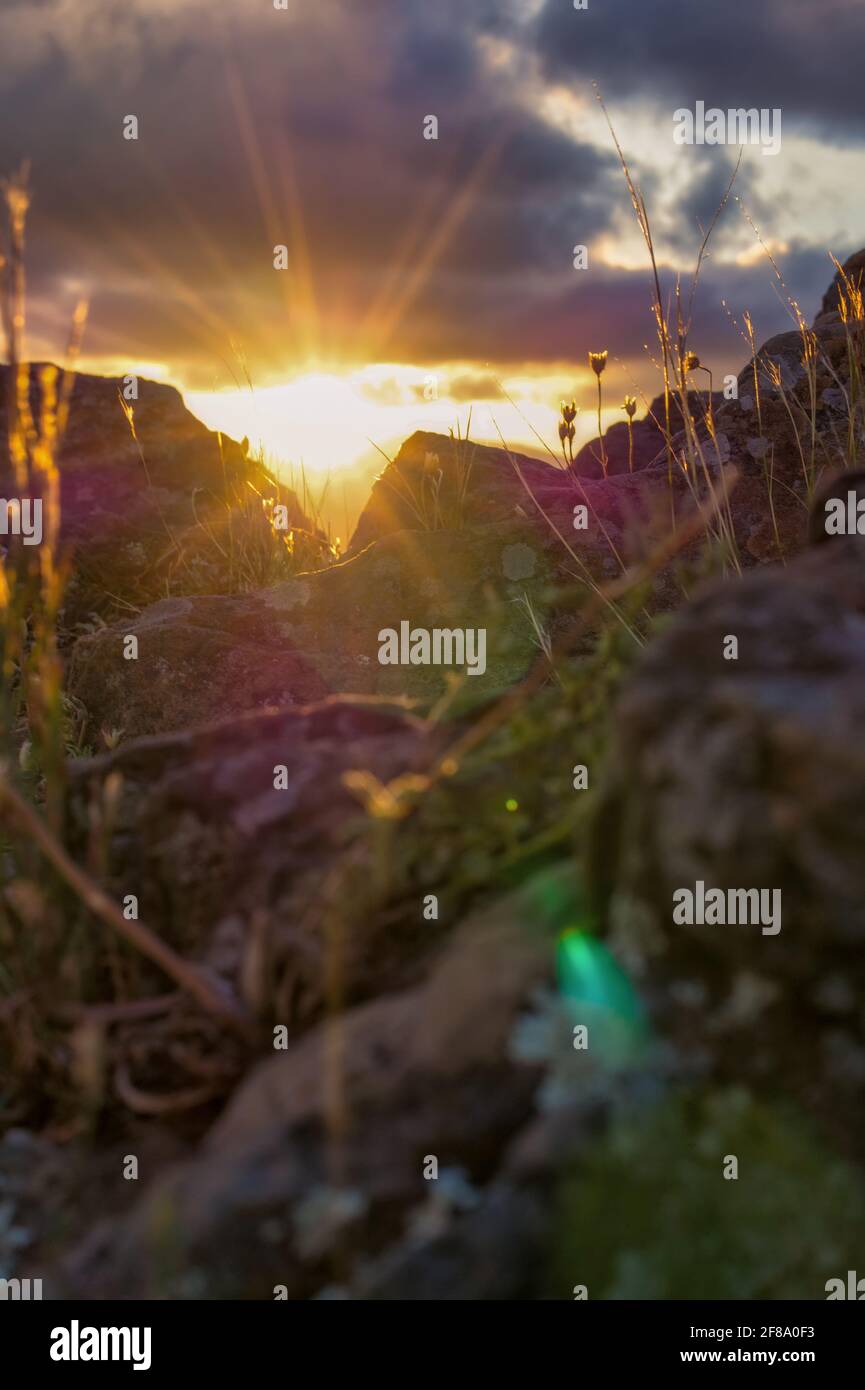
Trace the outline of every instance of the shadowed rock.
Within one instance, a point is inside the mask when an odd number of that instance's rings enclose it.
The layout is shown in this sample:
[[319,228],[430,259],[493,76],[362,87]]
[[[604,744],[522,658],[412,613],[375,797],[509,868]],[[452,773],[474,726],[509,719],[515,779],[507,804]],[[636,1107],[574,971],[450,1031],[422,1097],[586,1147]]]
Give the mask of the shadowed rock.
[[[332,700],[317,706],[255,714],[189,731],[131,741],[112,754],[73,763],[70,773],[71,815],[84,842],[90,806],[111,774],[120,784],[108,886],[119,902],[127,891],[137,896],[143,920],[157,923],[161,937],[220,972],[236,994],[243,994],[242,972],[258,918],[266,928],[266,995],[282,1001],[279,1020],[294,1031],[321,1014],[326,983],[327,918],[340,904],[329,901],[328,877],[350,847],[352,827],[364,823],[361,803],[343,782],[344,773],[364,771],[384,783],[402,774],[426,771],[442,745],[442,734],[387,702]],[[392,940],[377,908],[368,867],[351,888],[352,930],[346,935],[342,960],[343,986],[349,998],[383,988],[425,941],[419,911],[417,932],[405,931]]]
[[[687,606],[652,645],[618,702],[610,780],[596,835],[597,882],[605,912],[611,912],[614,894],[645,908],[665,937],[691,939],[715,957],[741,960],[805,987],[829,955],[859,976],[865,939],[865,879],[860,846],[865,832],[865,759],[860,733],[865,711],[865,542],[845,538],[810,551],[788,566],[767,568],[736,582],[713,586]],[[672,926],[673,892],[701,880],[713,887],[781,889],[784,925],[777,936],[762,936],[759,927]],[[737,638],[738,659],[724,658],[725,639]]]
[[849,257],[842,267],[843,273],[837,272],[823,298],[821,306],[821,315],[834,315],[839,313],[841,306],[841,296],[845,277],[854,293],[861,292],[865,278],[865,248]]
[[[286,1285],[289,1298],[303,1297],[351,1273],[353,1267],[400,1235],[411,1212],[421,1213],[436,1185],[424,1180],[424,1155],[436,1154],[442,1169],[460,1166],[474,1183],[488,1180],[507,1141],[528,1120],[540,1069],[512,1057],[509,1043],[518,1015],[552,970],[554,934],[571,899],[559,889],[560,912],[551,911],[541,885],[530,885],[488,911],[475,914],[438,953],[425,982],[347,1013],[337,1035],[323,1026],[290,1050],[258,1064],[192,1161],[165,1172],[140,1199],[126,1220],[98,1228],[57,1271],[56,1293],[74,1289],[78,1297],[237,1296],[271,1298],[274,1284]],[[455,1270],[451,1296],[471,1278],[492,1289],[496,1280],[461,1267]],[[502,1228],[501,1243],[518,1249],[526,1214]],[[522,1283],[517,1268],[497,1283],[502,1295]]]
[[[125,604],[134,607],[167,590],[199,592],[229,584],[224,552],[244,534],[247,541],[267,524],[252,504],[256,495],[279,498],[288,510],[289,524],[311,534],[314,530],[292,491],[277,486],[241,444],[207,429],[186,407],[176,388],[138,378],[138,399],[127,403],[133,411],[134,434],[119,398],[123,380],[77,374],[70,399],[68,424],[59,452],[62,544],[73,553],[73,574],[65,598],[67,624],[88,617],[92,611],[114,613]],[[7,449],[7,367],[0,366],[0,484],[4,496],[17,495]],[[37,422],[41,419],[45,363],[30,366],[30,408]]]
[[[856,506],[861,502],[865,503],[865,470],[842,472],[823,481],[812,502],[809,520],[808,539],[810,545],[823,544],[836,538],[837,530],[827,530],[828,511],[830,503],[839,501],[843,504],[846,523],[851,493]],[[860,517],[857,512],[855,518],[856,530],[850,534],[859,534]],[[865,520],[861,528],[865,534]]]
[[[714,437],[699,429],[702,455],[688,462],[698,489],[705,490],[705,475],[715,478],[723,467],[735,466],[740,479],[732,501],[731,518],[741,558],[745,565],[788,557],[801,550],[806,538],[808,494],[824,475],[833,475],[847,466],[849,411],[843,387],[849,383],[850,340],[841,322],[818,323],[814,328],[813,401],[810,368],[803,360],[803,337],[797,330],[770,338],[737,376],[737,398],[726,402],[714,414]],[[669,471],[666,455],[661,453],[645,472],[660,486]],[[672,442],[676,456],[689,459],[682,433]]]
[[[861,733],[865,716],[865,540],[841,538],[810,550],[786,566],[765,567],[738,581],[712,586],[686,607],[651,645],[617,702],[606,779],[586,856],[599,915],[643,982],[658,1025],[700,1073],[755,1087],[810,1114],[841,1154],[865,1164],[865,1142],[854,1118],[865,1074],[865,1018],[860,1005],[865,987],[865,761]],[[766,890],[768,906],[779,891],[780,931],[766,935],[759,920],[694,925],[674,921],[674,893],[710,889]],[[738,642],[738,659],[724,659],[725,644],[732,635]]]
[[373,484],[370,498],[359,519],[350,547],[351,554],[394,530],[423,528],[422,516],[440,515],[443,526],[472,528],[525,516],[545,530],[544,513],[570,532],[574,506],[583,503],[609,527],[620,529],[640,493],[636,480],[621,479],[617,485],[597,486],[590,481],[585,486],[570,471],[544,460],[501,449],[420,431],[405,441],[397,455]]
[[[659,451],[665,448],[666,414],[665,398],[662,393],[651,402],[645,415],[633,421],[633,454],[631,458],[627,420],[623,419],[610,426],[604,434],[604,450],[606,457],[608,476],[628,473],[631,461],[634,473],[642,470],[657,458]],[[599,479],[604,476],[601,441],[596,437],[581,447],[574,459],[573,470],[580,478]],[[689,394],[689,404],[694,420],[702,421],[709,406],[709,392],[693,390]],[[682,427],[681,404],[672,392],[669,399],[671,433],[675,435]],[[712,397],[713,408],[717,411],[724,402],[723,392],[715,392]]]

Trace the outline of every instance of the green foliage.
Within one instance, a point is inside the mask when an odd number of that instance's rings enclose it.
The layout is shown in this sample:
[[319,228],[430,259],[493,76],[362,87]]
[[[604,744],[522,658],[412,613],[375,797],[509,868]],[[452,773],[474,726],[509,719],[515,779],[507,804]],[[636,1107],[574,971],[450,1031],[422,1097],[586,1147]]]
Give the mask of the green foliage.
[[[568,1297],[575,1283],[586,1284],[591,1299],[825,1299],[825,1281],[860,1265],[865,1237],[865,1188],[859,1175],[825,1148],[801,1115],[781,1104],[767,1103],[740,1089],[671,1095],[656,1105],[623,1113],[560,1186],[551,1257],[550,1297]],[[723,1178],[725,1155],[738,1157],[738,1180]]]

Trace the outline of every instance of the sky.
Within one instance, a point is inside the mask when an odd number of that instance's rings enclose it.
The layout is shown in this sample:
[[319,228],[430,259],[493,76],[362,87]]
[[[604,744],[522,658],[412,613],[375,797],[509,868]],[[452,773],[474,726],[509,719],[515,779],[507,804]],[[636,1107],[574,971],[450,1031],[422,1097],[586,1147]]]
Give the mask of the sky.
[[[306,0],[224,0],[1,0],[0,16],[0,174],[31,160],[28,353],[34,358],[61,356],[75,302],[84,294],[91,304],[82,366],[111,375],[134,372],[173,382],[207,423],[261,443],[275,462],[363,482],[414,428],[466,428],[471,409],[473,436],[555,448],[558,401],[564,394],[580,403],[579,439],[593,434],[593,381],[587,351],[609,349],[604,424],[620,417],[624,394],[656,395],[649,267],[612,137],[595,94],[595,82],[648,207],[666,295],[679,275],[690,286],[696,253],[736,165],[736,145],[677,145],[673,113],[696,105],[780,109],[783,139],[775,156],[746,145],[734,193],[715,231],[701,275],[690,345],[719,377],[743,364],[742,313],[749,310],[759,340],[790,326],[789,295],[811,319],[832,273],[829,251],[842,259],[865,244],[865,108],[859,72],[865,39],[863,0],[726,0],[722,6],[672,0],[533,0]],[[138,140],[122,136],[128,115],[138,118]],[[587,247],[588,268],[573,267],[576,245]],[[286,246],[286,269],[274,268],[274,246]],[[434,114],[438,139],[423,138]]]

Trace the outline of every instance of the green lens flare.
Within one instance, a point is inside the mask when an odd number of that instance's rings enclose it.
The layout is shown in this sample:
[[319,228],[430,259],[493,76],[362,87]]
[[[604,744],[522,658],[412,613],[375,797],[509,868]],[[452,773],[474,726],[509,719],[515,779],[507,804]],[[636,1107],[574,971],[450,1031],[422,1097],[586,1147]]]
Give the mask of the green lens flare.
[[606,1066],[615,1069],[637,1065],[645,1055],[650,1041],[650,1032],[642,1004],[630,981],[607,949],[592,934],[571,927],[559,935],[556,951],[557,979],[560,994],[567,1002],[574,1021],[588,1026],[590,1052]]
[[641,1003],[628,978],[605,947],[594,936],[575,928],[569,928],[560,935],[557,945],[557,978],[561,995],[579,1004],[586,1004],[606,1010],[631,1023],[643,1023],[644,1013]]

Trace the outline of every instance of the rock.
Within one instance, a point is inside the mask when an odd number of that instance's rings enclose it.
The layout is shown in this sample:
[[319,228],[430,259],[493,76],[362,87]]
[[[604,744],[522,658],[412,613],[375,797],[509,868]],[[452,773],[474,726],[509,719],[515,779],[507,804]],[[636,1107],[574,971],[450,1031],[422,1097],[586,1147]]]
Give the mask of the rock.
[[[113,731],[127,737],[172,730],[268,706],[301,705],[326,697],[329,689],[313,664],[293,640],[289,625],[257,595],[167,599],[146,609],[139,617],[80,639],[72,651],[67,680],[69,692],[84,702],[87,713],[86,737],[99,748],[101,731]],[[134,636],[138,642],[138,659],[124,659],[125,637]]]
[[[707,1055],[723,1074],[762,1083],[783,1078],[783,1092],[817,1114],[842,1148],[865,1160],[865,1146],[847,1121],[850,1075],[827,1066],[819,1045],[811,998],[820,979],[841,975],[860,996],[865,985],[865,880],[861,850],[865,827],[865,768],[861,736],[865,707],[865,541],[840,537],[810,550],[786,566],[769,566],[735,581],[712,585],[691,602],[651,644],[617,702],[607,778],[587,853],[598,911],[610,930],[635,944],[667,1035]],[[779,890],[781,931],[768,935],[755,925],[676,925],[673,894],[700,881],[708,888]],[[703,985],[705,1005],[694,1011],[671,986],[697,980]],[[743,984],[761,1016],[754,1026],[742,1026]],[[738,638],[738,660],[724,660],[725,640]],[[865,1014],[856,1023],[861,1044]],[[731,1028],[722,1050],[717,1038]]]
[[[861,292],[865,278],[865,248],[852,255],[843,265],[843,272],[854,290]],[[839,313],[841,305],[841,298],[840,293],[843,282],[840,272],[836,272],[831,284],[823,298],[821,306],[821,315],[830,315]]]
[[[243,995],[254,952],[256,1012],[271,1012],[294,1033],[322,1015],[328,987],[326,962],[333,931],[342,930],[341,988],[346,999],[364,997],[401,979],[405,965],[421,956],[430,933],[421,913],[422,889],[416,884],[410,915],[416,926],[392,937],[368,857],[352,872],[352,824],[363,820],[360,800],[345,786],[344,774],[360,770],[384,783],[402,774],[426,771],[442,745],[441,733],[384,702],[334,699],[318,706],[254,714],[186,732],[131,741],[113,753],[73,764],[70,771],[70,812],[84,846],[90,812],[109,776],[123,787],[115,809],[108,888],[117,901],[134,893],[143,921],[158,924],[159,936],[220,974],[237,996]],[[343,881],[333,877],[341,863],[346,872]]]
[[[859,503],[865,504],[865,470],[846,470],[839,473],[825,475],[813,498],[809,516],[808,533],[808,545],[820,545],[835,541],[837,508],[830,507],[830,503],[839,501],[843,504],[844,526],[853,521],[853,533],[858,534],[861,518],[858,511]],[[854,517],[849,517],[851,493],[857,508]],[[827,522],[833,517],[833,523],[827,532]]]
[[[865,941],[865,894],[860,894],[861,860],[855,843],[865,823],[858,807],[865,777],[865,763],[857,756],[859,723],[865,716],[865,549],[861,540],[841,538],[805,554],[787,567],[768,567],[739,581],[712,585],[684,609],[652,644],[622,696],[616,711],[616,758],[625,778],[615,783],[622,798],[609,879],[650,903],[669,931],[673,889],[703,878],[707,883],[784,889],[784,927],[779,936],[755,942],[745,933],[706,927],[699,934],[718,951],[762,956],[795,972],[810,969],[813,949],[824,939],[843,949]],[[725,637],[738,638],[738,660],[724,659]]]
[[[139,378],[137,400],[128,403],[133,411],[134,435],[119,399],[123,380],[77,375],[71,395],[68,425],[60,448],[61,543],[73,553],[73,574],[65,596],[66,625],[87,619],[92,612],[113,616],[126,605],[136,608],[171,589],[175,592],[208,592],[233,584],[224,553],[244,540],[262,545],[270,532],[259,498],[278,498],[287,507],[289,524],[310,537],[310,551],[320,552],[324,541],[304,514],[294,493],[275,484],[264,468],[231,439],[208,430],[186,408],[177,389]],[[0,480],[4,496],[16,495],[7,445],[7,368],[0,365]],[[56,370],[45,364],[31,364],[31,411],[40,419],[44,372]]]
[[[530,502],[512,463],[505,451],[418,430],[405,441],[397,454],[373,483],[370,497],[359,518],[349,546],[349,554],[356,553],[378,538],[399,530],[432,528],[433,524],[450,529],[511,519]],[[539,492],[546,498],[565,494],[567,481],[561,470],[543,461],[512,454],[533,492]]]
[[[692,469],[698,491],[707,492],[706,475],[716,479],[722,465],[734,466],[740,478],[731,501],[730,516],[742,566],[791,557],[805,544],[808,498],[823,481],[848,467],[846,413],[837,407],[837,381],[849,382],[849,348],[847,332],[841,322],[817,323],[814,329],[814,407],[812,412],[810,375],[803,362],[803,340],[800,332],[786,332],[767,341],[737,378],[738,398],[723,403],[714,414],[715,440],[709,438],[705,429],[698,431],[704,459],[697,458]],[[646,471],[656,487],[663,485],[668,469],[666,454],[660,454]],[[684,433],[672,441],[677,457],[686,457]],[[813,449],[811,437],[812,414],[814,425]]]
[[[482,1187],[494,1173],[502,1147],[529,1117],[539,1067],[514,1061],[507,1046],[511,1031],[530,994],[552,971],[554,934],[568,921],[570,871],[557,871],[556,908],[550,907],[549,877],[474,915],[442,946],[424,982],[345,1013],[336,1032],[324,1025],[284,1054],[277,1054],[256,1066],[193,1160],[165,1171],[140,1198],[125,1220],[93,1231],[56,1269],[51,1283],[55,1294],[94,1297],[273,1297],[274,1285],[285,1285],[288,1297],[335,1296],[356,1276],[361,1288],[391,1288],[392,1263],[364,1275],[369,1261],[414,1229],[433,1228],[424,1216],[434,1184],[423,1179],[424,1156],[437,1156],[441,1170],[459,1168],[473,1187]],[[493,1270],[489,1242],[496,1203],[507,1204],[506,1192],[487,1203],[479,1191],[474,1230],[457,1243],[486,1268],[451,1267],[452,1291],[464,1287],[509,1289],[520,1273]],[[532,1241],[533,1211],[520,1203],[496,1237],[501,1255]],[[448,1267],[444,1252],[433,1265],[425,1261],[427,1288],[444,1288]],[[397,1261],[412,1257],[409,1240]]]
[[[633,420],[633,457],[630,461],[628,427],[625,419],[612,424],[604,434],[604,450],[606,454],[608,476],[628,473],[631,460],[634,473],[644,469],[657,458],[659,453],[665,446],[666,414],[665,399],[662,393],[651,402],[644,417]],[[582,478],[599,479],[603,477],[602,452],[599,437],[582,446],[575,457],[573,471]],[[695,420],[702,420],[709,405],[709,392],[693,390],[689,394],[689,405]],[[676,435],[682,428],[681,404],[675,395],[670,395],[670,431]],[[712,399],[713,407],[716,411],[724,402],[723,392],[714,392]]]
[[597,531],[596,517],[616,532],[622,528],[642,493],[634,480],[621,479],[618,486],[586,485],[569,471],[541,459],[419,431],[411,436],[374,484],[351,541],[349,552],[353,554],[374,540],[399,529],[419,529],[419,514],[434,515],[436,478],[440,470],[442,477],[439,510],[444,525],[452,529],[472,528],[519,517],[529,518],[543,534],[550,531],[545,515],[572,536],[573,506],[585,502],[593,519],[593,529]]
[[[471,531],[396,532],[342,564],[245,595],[171,599],[145,610],[141,616],[79,640],[73,651],[68,672],[69,689],[89,710],[89,735],[95,739],[101,727],[123,729],[127,736],[179,728],[266,706],[302,705],[334,693],[374,694],[434,701],[446,690],[448,667],[381,665],[379,632],[389,627],[398,631],[403,620],[424,628],[487,628],[486,672],[465,679],[454,710],[499,693],[526,672],[538,653],[532,621],[519,601],[528,594],[542,620],[547,610],[546,591],[565,552],[556,538],[517,520]],[[138,637],[138,660],[124,660],[124,637]]]
[[425,1240],[409,1235],[375,1260],[365,1262],[347,1285],[346,1294],[351,1299],[417,1301],[496,1301],[534,1298],[541,1286],[549,1239],[549,1214],[546,1204],[536,1192],[498,1181],[483,1193],[478,1209],[465,1214],[443,1216],[441,1231]]
[[[100,486],[117,481],[121,500],[127,496],[128,470],[135,469],[137,486],[150,481],[153,487],[213,486],[224,465],[230,477],[238,478],[247,472],[247,458],[240,445],[223,435],[221,459],[217,435],[205,427],[186,408],[176,388],[139,377],[137,399],[125,402],[133,412],[134,434],[121,403],[124,380],[76,374],[70,399],[68,423],[61,444],[59,460],[60,471],[82,482],[95,471]],[[37,420],[42,417],[43,373],[59,371],[49,363],[34,363],[29,366],[31,410]],[[0,365],[0,421],[4,443],[3,466],[8,468],[8,449],[6,445],[8,367]],[[69,506],[69,524],[86,532],[89,507]],[[114,498],[102,496],[98,485],[89,499],[111,508]]]

